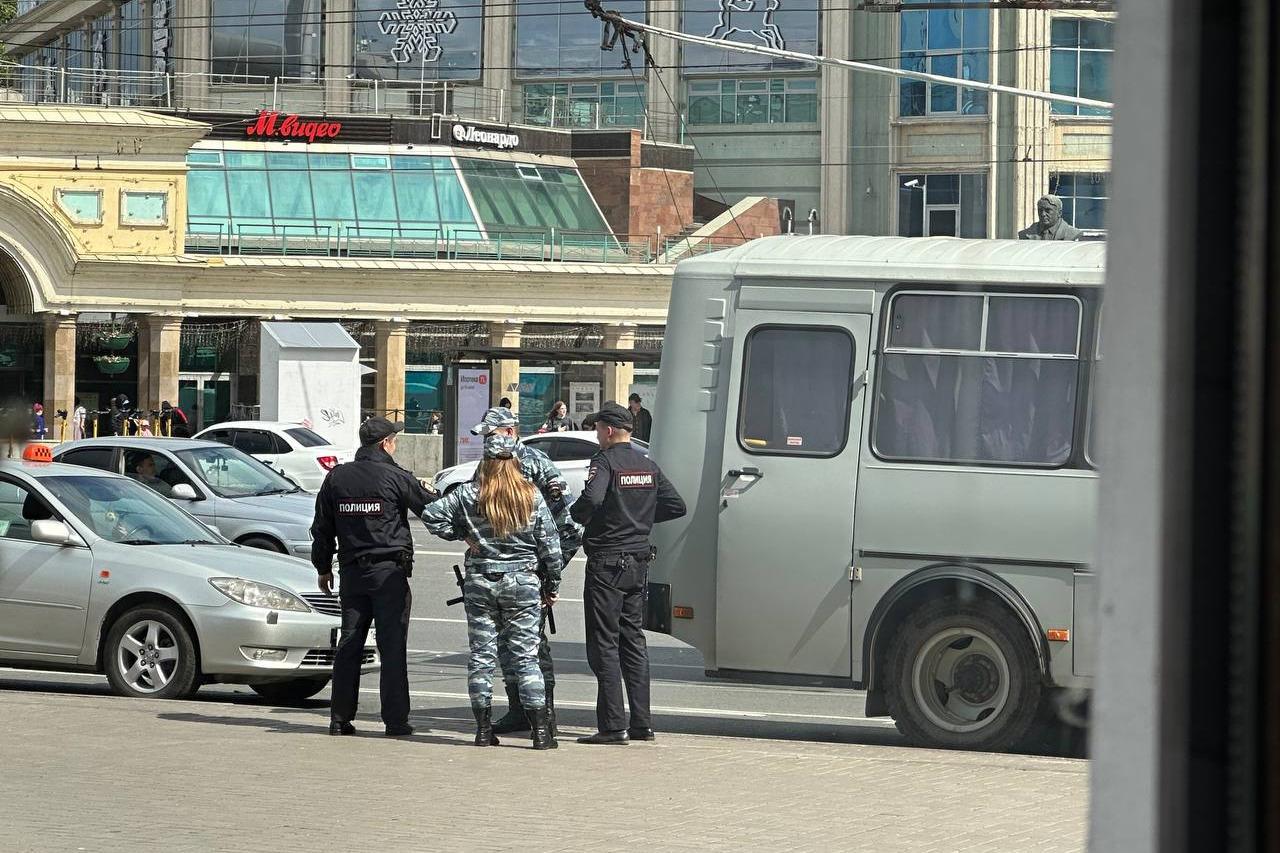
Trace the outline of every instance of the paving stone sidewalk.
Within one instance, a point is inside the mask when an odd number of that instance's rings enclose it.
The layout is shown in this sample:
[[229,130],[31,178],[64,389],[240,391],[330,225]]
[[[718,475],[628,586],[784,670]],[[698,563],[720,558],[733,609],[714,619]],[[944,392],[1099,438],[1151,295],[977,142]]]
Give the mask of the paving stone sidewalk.
[[135,701],[99,696],[0,690],[0,717],[6,725],[0,749],[0,851],[522,851],[858,851],[927,853],[961,851],[1071,851],[1084,849],[1088,764],[1083,760],[855,745],[674,735],[623,748],[579,746],[566,736],[556,752],[535,753],[517,736],[490,750],[470,746],[464,707],[414,712],[419,734],[405,741],[384,739],[375,720],[361,720],[362,737],[333,739],[322,734],[327,709],[285,710],[252,703]]

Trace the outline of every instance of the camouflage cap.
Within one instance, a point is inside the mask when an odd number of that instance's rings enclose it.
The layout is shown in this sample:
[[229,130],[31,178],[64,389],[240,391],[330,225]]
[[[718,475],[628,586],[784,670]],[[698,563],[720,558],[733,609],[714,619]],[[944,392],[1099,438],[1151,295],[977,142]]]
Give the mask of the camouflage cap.
[[487,435],[497,428],[504,427],[518,427],[518,420],[512,411],[505,407],[493,407],[486,411],[481,423],[471,428],[471,433],[477,435]]
[[512,456],[517,443],[517,437],[495,432],[491,432],[485,437],[483,453],[486,458],[508,458]]

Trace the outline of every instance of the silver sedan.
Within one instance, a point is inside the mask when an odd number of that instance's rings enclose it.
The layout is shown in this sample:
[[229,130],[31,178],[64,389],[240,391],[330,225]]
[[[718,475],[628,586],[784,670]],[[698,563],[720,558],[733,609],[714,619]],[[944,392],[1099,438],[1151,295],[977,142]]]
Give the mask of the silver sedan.
[[[144,485],[117,475],[56,463],[0,461],[0,665],[104,672],[116,693],[136,697],[176,698],[192,694],[205,682],[244,683],[272,702],[290,703],[314,696],[327,685],[340,626],[339,599],[318,592],[314,568],[300,559],[232,544]],[[379,662],[371,640],[363,655],[363,672],[377,670]]]

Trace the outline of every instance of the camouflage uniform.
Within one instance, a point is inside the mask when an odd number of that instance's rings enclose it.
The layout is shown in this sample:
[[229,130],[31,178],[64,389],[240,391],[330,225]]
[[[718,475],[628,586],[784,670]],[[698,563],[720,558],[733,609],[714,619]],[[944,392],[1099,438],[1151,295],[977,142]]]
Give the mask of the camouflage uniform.
[[[567,564],[581,546],[581,527],[574,522],[569,514],[569,507],[574,500],[561,473],[545,453],[537,448],[519,444],[514,452],[525,478],[537,486],[552,516],[559,535],[559,542],[563,565]],[[545,627],[545,619],[540,619],[539,626],[538,662],[547,689],[554,689],[555,678],[549,640]],[[505,683],[513,686],[518,679],[511,664],[512,656],[504,644],[499,642],[499,663]]]
[[523,706],[533,711],[545,707],[544,680],[536,659],[543,587],[537,572],[540,564],[546,578],[545,592],[549,595],[558,593],[563,564],[554,519],[541,495],[536,496],[530,527],[498,540],[487,520],[480,516],[477,505],[479,487],[469,482],[428,506],[420,515],[430,532],[448,540],[469,540],[476,545],[465,554],[464,594],[470,651],[468,690],[471,703],[476,708],[491,705],[492,677],[500,646],[506,648]]

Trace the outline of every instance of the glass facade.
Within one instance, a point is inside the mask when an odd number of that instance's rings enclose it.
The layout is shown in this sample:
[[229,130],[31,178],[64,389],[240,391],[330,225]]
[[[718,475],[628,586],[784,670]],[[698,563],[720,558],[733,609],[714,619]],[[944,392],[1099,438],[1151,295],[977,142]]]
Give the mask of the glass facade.
[[1077,228],[1089,230],[1103,230],[1106,226],[1106,212],[1108,200],[1109,173],[1057,173],[1050,176],[1049,192],[1061,198],[1063,205],[1063,218]]
[[[516,28],[516,75],[525,78],[550,77],[576,77],[594,78],[606,75],[631,77],[623,62],[624,52],[620,46],[609,52],[600,50],[602,24],[584,11],[581,0],[518,0]],[[608,5],[629,19],[643,21],[645,17],[645,0],[618,0]],[[635,77],[639,82],[644,80],[643,58],[632,53]]]
[[112,104],[117,102],[112,89],[111,73],[115,68],[115,58],[112,47],[116,17],[114,10],[93,20],[90,31],[90,59],[92,94],[92,102],[96,104]]
[[145,62],[142,47],[142,33],[143,25],[141,0],[130,0],[120,5],[120,21],[118,66],[121,73],[120,101],[123,106],[136,105],[148,88],[141,78],[127,72],[139,72],[149,67]]
[[609,229],[582,180],[575,170],[569,168],[525,165],[503,160],[460,159],[459,164],[481,219],[487,227],[520,230],[554,227],[558,230],[596,234],[608,233]]
[[322,0],[213,0],[211,6],[212,72],[232,79],[225,82],[245,81],[254,82],[283,78],[293,81],[309,81],[322,76]]
[[88,33],[83,27],[68,32],[65,37],[66,99],[70,103],[81,103],[86,102],[91,91],[91,75],[89,71],[91,65],[88,47]]
[[[1055,18],[1051,24],[1051,45],[1050,92],[1107,101],[1111,98],[1111,68],[1113,56],[1113,25],[1110,21],[1076,18]],[[1095,116],[1111,114],[1109,110],[1077,106],[1055,102],[1052,106],[1053,114]]]
[[[355,24],[354,73],[361,79],[414,82],[481,79],[483,8],[481,0],[355,0]],[[498,16],[496,25],[509,25],[508,18]]]
[[[901,68],[968,80],[989,81],[990,11],[986,9],[930,9],[915,11],[905,11],[900,14]],[[985,115],[989,109],[987,92],[948,85],[903,79],[899,83],[899,114],[904,117],[932,115]]]
[[539,125],[592,128],[621,127],[632,128],[644,127],[645,103],[645,84],[614,82],[594,83],[538,83],[523,85],[523,115],[526,122]]
[[334,152],[195,149],[188,154],[188,233],[195,235],[220,235],[224,240],[257,235],[330,238],[479,239],[483,228],[492,237],[497,232],[579,231],[600,234],[609,230],[575,169],[521,164],[512,161],[456,158],[425,155]]
[[767,124],[789,122],[816,122],[818,118],[817,78],[777,78],[767,79],[690,80],[688,84],[688,125],[739,124]]
[[[736,3],[732,0],[683,0],[682,31],[691,35],[813,54],[819,54],[819,8],[817,0],[763,0],[751,3]],[[682,64],[686,74],[794,70],[814,67],[813,63],[804,62],[699,45],[682,45]]]
[[901,174],[897,176],[898,188],[898,200],[899,236],[955,236],[969,238],[985,238],[987,234],[987,204],[986,175],[982,173],[964,174],[934,174]]

